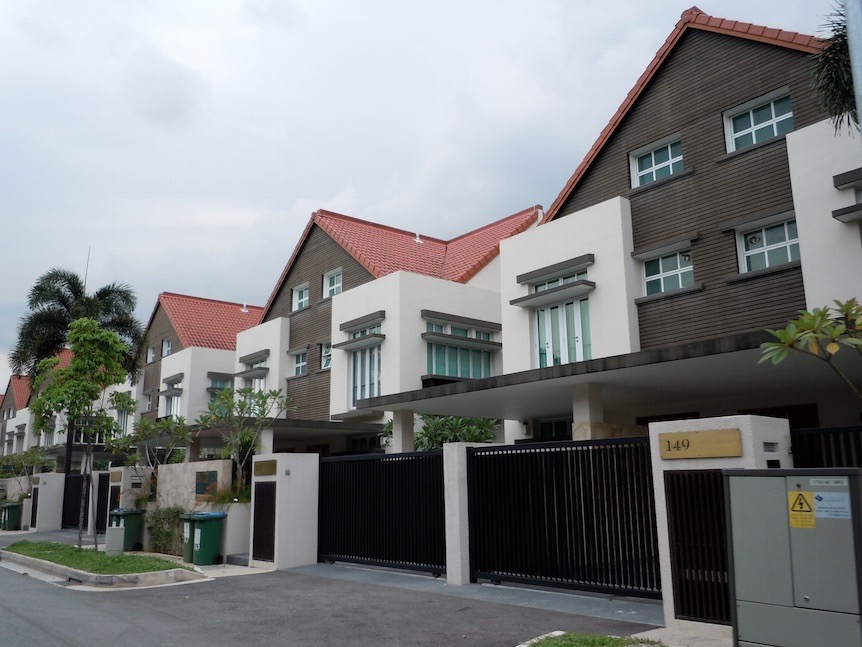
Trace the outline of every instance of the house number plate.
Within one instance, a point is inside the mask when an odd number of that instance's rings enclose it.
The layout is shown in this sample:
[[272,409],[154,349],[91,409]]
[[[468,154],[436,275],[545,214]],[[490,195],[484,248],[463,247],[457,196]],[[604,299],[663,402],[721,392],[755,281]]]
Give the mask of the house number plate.
[[742,457],[741,431],[736,428],[685,432],[663,433],[659,434],[660,457],[667,460],[728,457]]

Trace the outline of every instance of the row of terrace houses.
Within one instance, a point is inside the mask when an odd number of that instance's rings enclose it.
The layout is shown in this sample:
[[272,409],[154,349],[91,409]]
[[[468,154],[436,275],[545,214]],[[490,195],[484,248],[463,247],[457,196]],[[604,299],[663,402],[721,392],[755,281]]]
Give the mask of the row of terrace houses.
[[[862,270],[862,145],[857,134],[836,133],[812,94],[811,57],[822,45],[815,37],[712,17],[694,7],[686,12],[546,213],[537,205],[448,241],[321,210],[313,214],[264,307],[165,293],[160,295],[148,325],[149,349],[138,390],[140,415],[155,418],[177,414],[194,421],[218,389],[243,386],[285,390],[297,406],[265,436],[264,452],[356,453],[377,449],[382,422],[393,419],[394,434],[388,451],[411,451],[416,413],[480,416],[504,420],[499,440],[510,442],[644,435],[651,421],[750,413],[787,417],[793,427],[859,425],[859,407],[827,367],[796,357],[776,367],[757,363],[766,328],[780,328],[800,311],[859,296]],[[23,408],[13,378],[2,405],[5,452],[17,451],[27,444],[17,415]],[[217,439],[198,435],[191,456],[217,444]]]

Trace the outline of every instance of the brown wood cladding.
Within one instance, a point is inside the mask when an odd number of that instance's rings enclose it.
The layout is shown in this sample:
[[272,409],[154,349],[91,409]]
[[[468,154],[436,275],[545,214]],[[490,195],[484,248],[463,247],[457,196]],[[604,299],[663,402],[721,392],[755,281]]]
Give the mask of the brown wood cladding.
[[[323,299],[323,275],[334,269],[342,267],[342,291],[348,290],[373,280],[374,276],[318,226],[314,225],[307,237],[265,317],[264,322],[280,317],[290,317],[290,350],[306,348],[308,374],[303,377],[288,379],[285,391],[293,400],[297,410],[289,416],[297,419],[329,421],[330,371],[321,371],[321,343],[330,339],[331,331],[331,299]],[[292,288],[307,282],[310,290],[308,308],[292,313]]]
[[[141,417],[155,421],[158,414],[158,406],[159,398],[155,393],[163,388],[160,383],[161,375],[162,341],[167,338],[171,338],[171,355],[182,350],[183,346],[166,313],[160,303],[146,332],[147,336],[146,347],[153,347],[155,351],[155,361],[144,365],[141,380],[143,394],[152,394],[152,406],[149,412],[141,410]],[[147,352],[145,348],[143,360],[146,363]]]
[[701,31],[689,31],[654,78],[561,209],[561,217],[620,195],[627,196],[631,188],[629,152],[678,132],[681,136],[685,168],[694,173],[634,192],[630,195],[634,249],[657,244],[683,232],[698,231],[701,237],[692,244],[695,280],[704,284],[704,290],[640,304],[638,308],[642,349],[648,349],[781,325],[805,307],[801,269],[730,284],[725,279],[739,272],[735,233],[720,231],[721,224],[793,203],[784,138],[727,157],[724,131],[723,112],[785,86],[789,88],[796,130],[825,118],[811,90],[810,60],[805,54],[779,47]]

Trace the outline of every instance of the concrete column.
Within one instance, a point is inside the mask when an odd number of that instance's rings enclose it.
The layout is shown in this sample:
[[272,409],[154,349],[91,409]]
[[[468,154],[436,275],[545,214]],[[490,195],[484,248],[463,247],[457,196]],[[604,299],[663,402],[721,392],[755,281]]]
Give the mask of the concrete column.
[[193,435],[186,450],[184,461],[185,463],[196,462],[200,460],[201,440],[199,437]]
[[445,508],[446,556],[446,575],[448,584],[461,585],[470,583],[469,522],[468,513],[467,464],[467,447],[473,445],[468,443],[446,443],[443,448]]
[[[673,583],[671,568],[667,506],[665,495],[664,472],[679,470],[748,469],[763,469],[768,467],[767,461],[779,461],[778,467],[791,468],[789,424],[787,420],[757,416],[740,415],[723,417],[650,423],[649,430],[661,578],[665,625],[669,628],[682,630],[693,627],[703,628],[705,624],[676,619],[675,615]],[[736,457],[710,458],[661,458],[660,434],[720,430],[739,430],[743,455]],[[720,632],[730,641],[731,627],[709,626]]]
[[259,453],[262,454],[269,454],[274,453],[274,431],[272,428],[268,428],[261,431],[261,445]]
[[604,422],[604,417],[602,391],[602,385],[594,383],[585,383],[572,386],[572,407],[573,419],[572,440],[588,440],[608,437],[612,434]]
[[504,420],[502,424],[503,428],[503,440],[504,444],[513,444],[518,440],[523,440],[531,437],[527,434],[527,428],[524,422],[516,420]]
[[395,411],[393,414],[393,432],[390,447],[391,453],[402,453],[413,452],[415,449],[414,438],[415,416],[413,411]]
[[[318,552],[319,460],[318,454],[294,453],[281,453],[254,456],[253,483],[276,482],[275,507],[275,549],[274,562],[255,561],[252,549],[249,562],[251,566],[285,569],[316,564]],[[249,539],[249,546],[253,547],[255,489],[253,485]]]

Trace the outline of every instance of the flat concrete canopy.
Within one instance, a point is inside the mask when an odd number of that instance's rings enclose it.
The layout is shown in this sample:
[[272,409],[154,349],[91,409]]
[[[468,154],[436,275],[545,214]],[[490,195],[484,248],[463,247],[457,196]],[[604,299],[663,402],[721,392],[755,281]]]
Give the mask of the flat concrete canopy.
[[[572,415],[572,386],[589,383],[601,385],[605,411],[621,408],[628,411],[655,407],[658,402],[669,412],[680,406],[685,411],[695,402],[721,402],[750,401],[755,394],[765,402],[775,402],[777,398],[802,403],[816,401],[817,395],[830,394],[831,398],[853,399],[850,390],[824,362],[794,353],[779,365],[759,364],[761,343],[773,339],[766,332],[754,332],[622,355],[448,384],[363,400],[358,403],[359,408],[381,411],[411,410],[418,413],[522,420]],[[841,356],[842,366],[857,382],[862,381],[862,364],[848,347]]]

